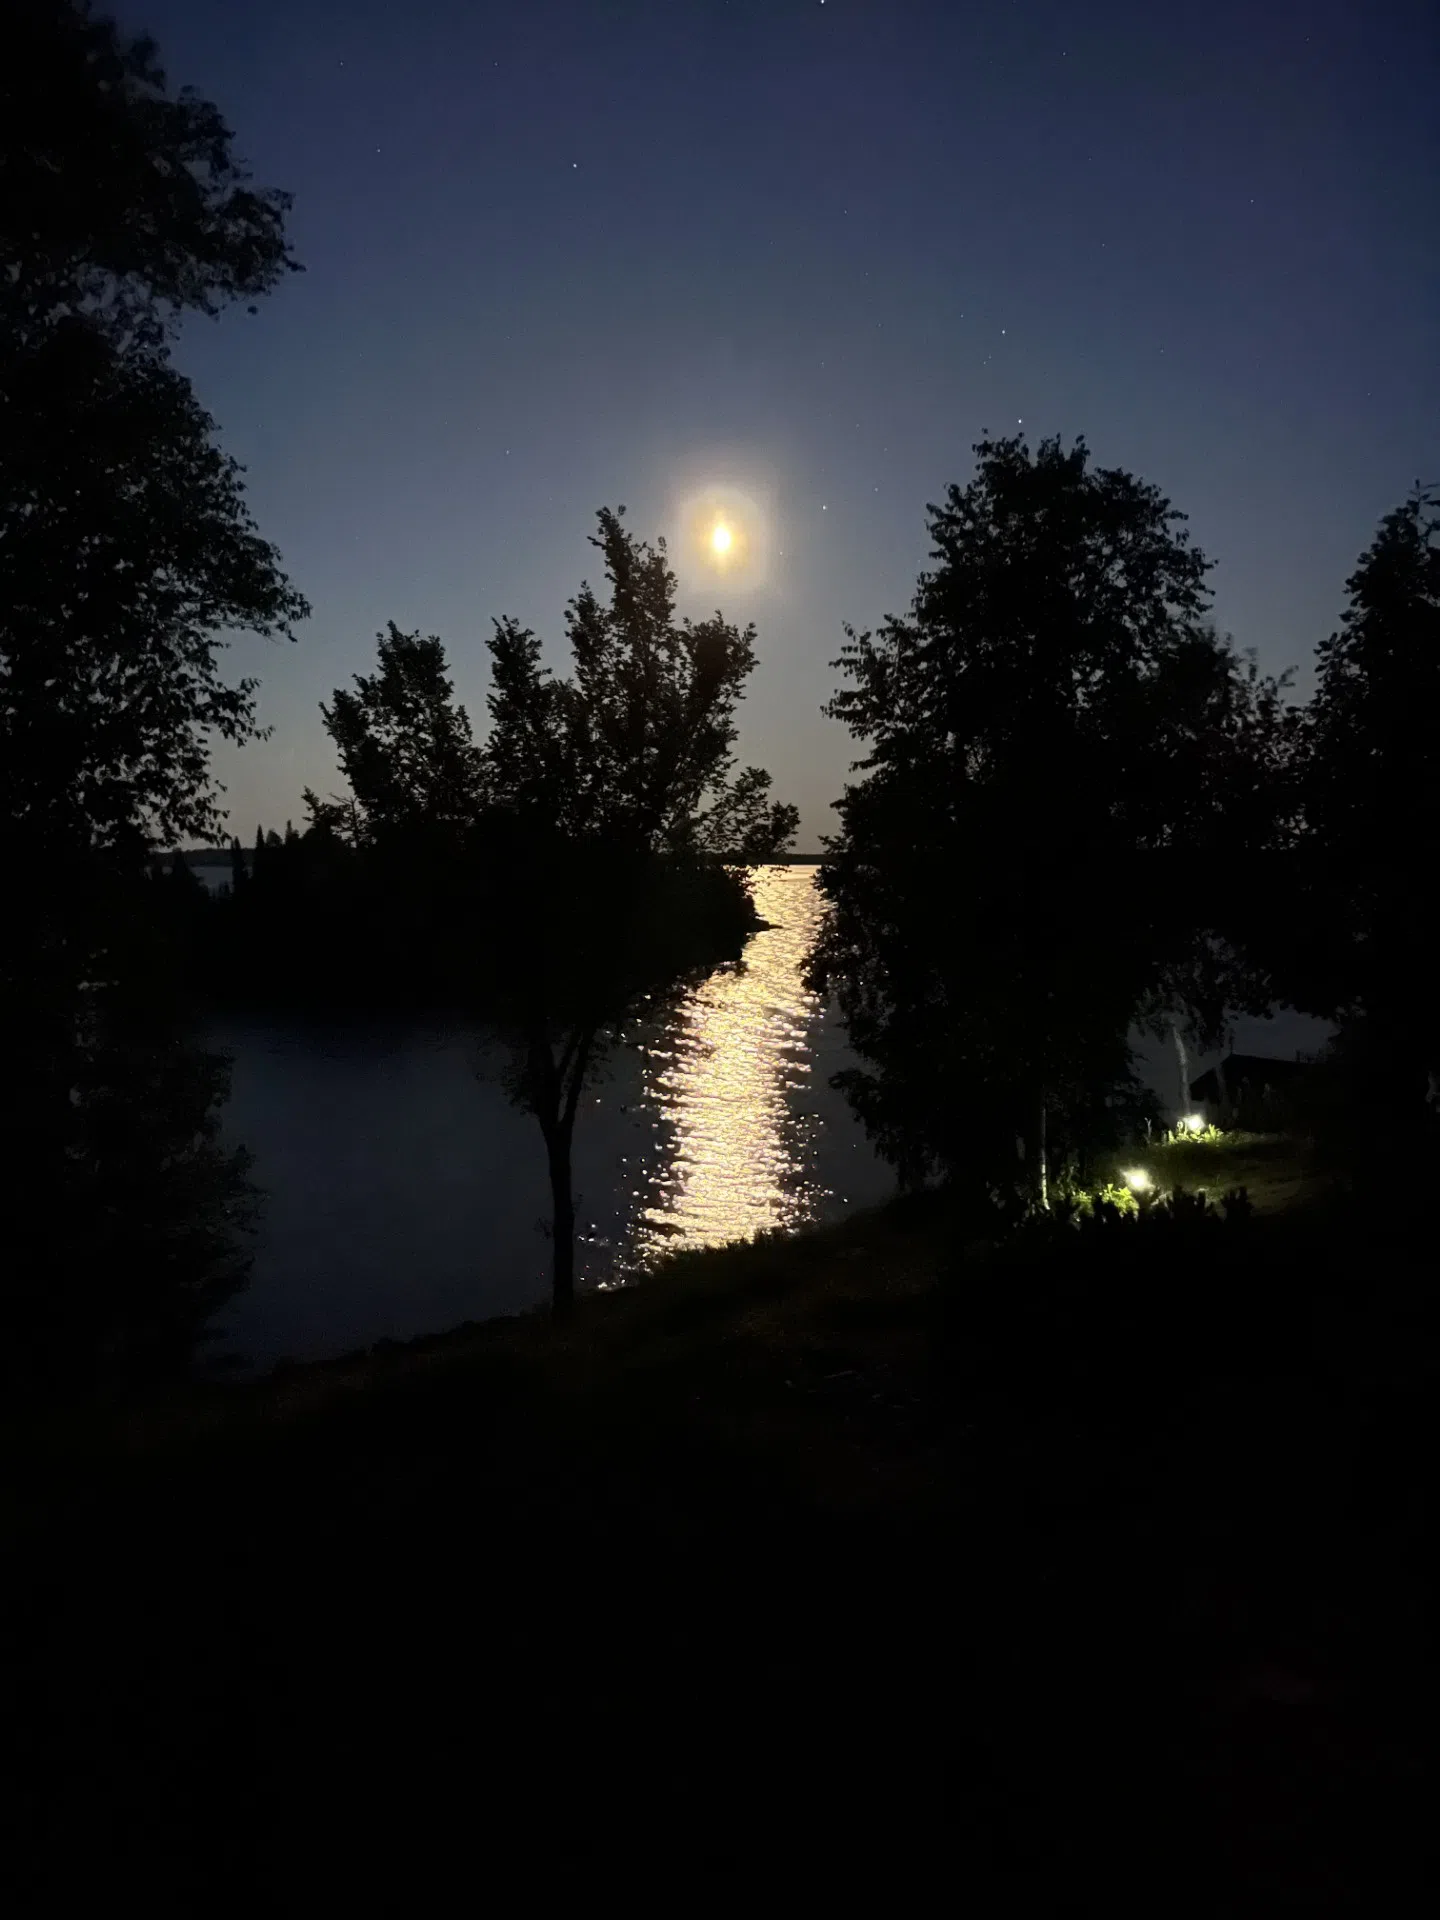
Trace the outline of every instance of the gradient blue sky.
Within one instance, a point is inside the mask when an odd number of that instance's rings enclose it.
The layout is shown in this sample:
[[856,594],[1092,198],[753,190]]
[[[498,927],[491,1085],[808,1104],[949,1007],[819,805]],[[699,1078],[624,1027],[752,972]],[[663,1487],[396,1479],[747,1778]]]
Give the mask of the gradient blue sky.
[[293,241],[306,267],[260,310],[188,328],[180,355],[248,474],[253,508],[315,610],[296,648],[239,645],[234,668],[259,673],[270,741],[220,760],[237,831],[301,815],[300,788],[336,784],[316,703],[374,660],[374,634],[388,619],[444,637],[462,696],[482,721],[490,617],[511,612],[543,634],[563,667],[563,605],[598,557],[586,544],[597,505],[623,501],[640,533],[675,532],[677,501],[690,486],[727,481],[767,496],[776,554],[762,588],[687,593],[686,609],[757,621],[761,653],[741,745],[803,809],[802,849],[816,845],[853,748],[821,713],[845,619],[866,625],[905,605],[926,555],[925,503],[971,472],[971,444],[983,429],[1086,436],[1098,461],[1132,467],[1168,492],[1213,560],[1217,619],[1269,666],[1300,665],[1337,619],[1345,577],[1380,515],[1418,478],[1440,478],[1440,342],[1435,191],[1440,175],[1440,27],[1427,0],[1145,4],[1135,0],[516,0],[123,0],[121,20],[155,33],[171,75],[219,102],[259,180],[294,192]]

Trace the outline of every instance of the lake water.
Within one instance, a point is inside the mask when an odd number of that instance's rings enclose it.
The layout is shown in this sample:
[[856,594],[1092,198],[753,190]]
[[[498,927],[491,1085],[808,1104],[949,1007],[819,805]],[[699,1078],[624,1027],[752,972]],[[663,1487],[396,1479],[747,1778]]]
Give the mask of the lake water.
[[[217,1023],[209,1038],[234,1060],[225,1136],[250,1148],[265,1202],[251,1285],[221,1316],[225,1349],[262,1368],[282,1357],[317,1358],[534,1306],[549,1297],[548,1188],[537,1123],[508,1104],[484,1031],[406,1020],[290,1023],[258,1018]],[[827,1080],[847,1058],[843,1035],[799,977],[820,909],[812,868],[771,867],[756,875],[756,908],[770,926],[748,942],[743,966],[712,975],[642,1047],[620,1049],[605,1080],[585,1093],[574,1139],[582,1285],[626,1280],[664,1248],[713,1245],[768,1229],[792,1229],[884,1198],[894,1184]]]
[[[407,1020],[287,1023],[269,1019],[218,1023],[210,1038],[234,1059],[225,1135],[250,1148],[265,1201],[251,1285],[221,1316],[222,1349],[261,1369],[281,1358],[314,1359],[535,1306],[549,1297],[548,1186],[538,1125],[507,1102],[484,1031]],[[623,1283],[666,1247],[700,1246],[833,1218],[886,1197],[894,1185],[828,1079],[848,1059],[843,1033],[799,977],[820,911],[812,868],[770,867],[756,874],[756,907],[770,926],[747,943],[744,966],[716,973],[642,1046],[619,1051],[605,1080],[586,1094],[575,1134],[581,1284]],[[1328,1029],[1291,1015],[1236,1023],[1238,1050],[1285,1056],[1318,1044]],[[1167,1102],[1174,1099],[1178,1072],[1169,1047],[1144,1048],[1144,1075]],[[1192,1076],[1211,1062],[1193,1058]]]

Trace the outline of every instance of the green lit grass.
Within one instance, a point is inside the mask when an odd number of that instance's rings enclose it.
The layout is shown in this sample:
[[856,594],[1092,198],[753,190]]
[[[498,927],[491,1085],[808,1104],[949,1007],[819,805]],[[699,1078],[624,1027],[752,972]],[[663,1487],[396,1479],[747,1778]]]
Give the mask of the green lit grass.
[[1317,1196],[1323,1183],[1309,1167],[1302,1144],[1286,1135],[1237,1132],[1224,1133],[1213,1139],[1173,1139],[1134,1155],[1132,1164],[1146,1166],[1159,1190],[1180,1186],[1191,1192],[1202,1190],[1218,1200],[1225,1192],[1243,1186],[1257,1212],[1275,1213]]

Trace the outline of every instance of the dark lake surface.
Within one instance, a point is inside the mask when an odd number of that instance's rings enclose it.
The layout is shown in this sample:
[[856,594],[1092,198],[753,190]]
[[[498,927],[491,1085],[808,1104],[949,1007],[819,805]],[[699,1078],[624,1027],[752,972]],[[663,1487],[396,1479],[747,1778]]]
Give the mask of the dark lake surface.
[[[209,1039],[234,1059],[225,1136],[250,1148],[265,1202],[251,1285],[222,1315],[225,1348],[263,1369],[281,1357],[311,1359],[534,1306],[548,1297],[548,1191],[539,1127],[509,1104],[484,1030],[412,1021],[286,1022],[267,1018],[216,1023]],[[756,908],[770,926],[748,942],[743,967],[714,974],[661,1030],[615,1056],[606,1079],[585,1094],[574,1145],[582,1285],[630,1278],[663,1248],[716,1244],[767,1229],[790,1229],[880,1200],[894,1187],[828,1080],[846,1058],[843,1036],[799,978],[819,909],[812,868],[771,867],[756,876]]]
[[[281,1358],[320,1359],[386,1338],[402,1339],[541,1304],[548,1294],[548,1187],[538,1126],[510,1105],[499,1082],[500,1061],[482,1030],[410,1020],[317,1023],[256,1019],[217,1022],[209,1039],[234,1059],[225,1136],[250,1148],[265,1201],[250,1287],[220,1317],[221,1349],[262,1370]],[[664,1027],[616,1056],[608,1078],[586,1094],[574,1144],[582,1285],[625,1282],[665,1247],[715,1245],[768,1229],[791,1230],[884,1199],[894,1185],[828,1079],[848,1058],[842,1031],[799,977],[820,909],[812,867],[772,867],[756,875],[756,906],[770,927],[749,941],[743,967],[714,974]],[[1326,1030],[1297,1016],[1238,1023],[1239,1050],[1288,1055],[1318,1044]],[[1173,1051],[1147,1048],[1147,1077],[1169,1098],[1178,1081]]]

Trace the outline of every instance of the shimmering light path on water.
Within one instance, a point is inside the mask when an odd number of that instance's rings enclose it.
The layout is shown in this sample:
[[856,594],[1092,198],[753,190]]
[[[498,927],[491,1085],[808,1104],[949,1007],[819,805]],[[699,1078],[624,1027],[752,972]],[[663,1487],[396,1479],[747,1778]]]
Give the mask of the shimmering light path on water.
[[[251,1149],[263,1204],[252,1286],[225,1309],[217,1327],[227,1353],[261,1369],[281,1357],[320,1358],[385,1338],[402,1339],[543,1304],[550,1288],[549,1200],[542,1144],[534,1121],[509,1104],[483,1033],[442,1023],[362,1020],[300,1023],[260,1019],[217,1025],[211,1040],[234,1056],[233,1096],[223,1115],[227,1140]],[[812,868],[766,868],[755,875],[757,907],[770,928],[748,942],[743,967],[706,980],[641,1051],[621,1047],[585,1105],[575,1136],[575,1184],[582,1228],[578,1262],[586,1286],[624,1281],[668,1247],[697,1247],[773,1229],[790,1230],[884,1198],[893,1185],[829,1078],[850,1060],[842,1030],[803,988],[800,969],[820,912]],[[1286,1053],[1302,1042],[1251,1020],[1238,1026],[1240,1050]],[[1173,1080],[1173,1054],[1165,1047],[1157,1064]]]
[[[439,1023],[359,1020],[312,1023],[233,1021],[212,1035],[235,1059],[234,1094],[225,1114],[227,1138],[250,1148],[264,1201],[252,1286],[225,1310],[219,1328],[227,1350],[262,1368],[282,1356],[317,1358],[385,1338],[404,1338],[543,1304],[550,1291],[549,1197],[539,1128],[506,1099],[497,1052],[481,1031]],[[574,1169],[582,1286],[623,1283],[670,1246],[694,1247],[828,1218],[888,1193],[891,1183],[828,1078],[846,1059],[843,1034],[804,988],[799,974],[819,913],[812,868],[769,868],[755,875],[756,906],[769,927],[748,942],[742,966],[705,981],[642,1047],[619,1047],[585,1101],[576,1131]]]
[[715,973],[688,999],[664,1036],[646,1048],[645,1091],[671,1134],[669,1148],[650,1178],[634,1233],[641,1258],[667,1247],[705,1246],[799,1225],[814,1215],[825,1197],[809,1152],[816,1121],[799,1110],[814,1067],[814,1041],[822,1018],[821,1000],[802,985],[802,967],[820,912],[811,869],[771,867],[758,870],[754,886],[756,910],[769,927],[749,940],[741,966]]

